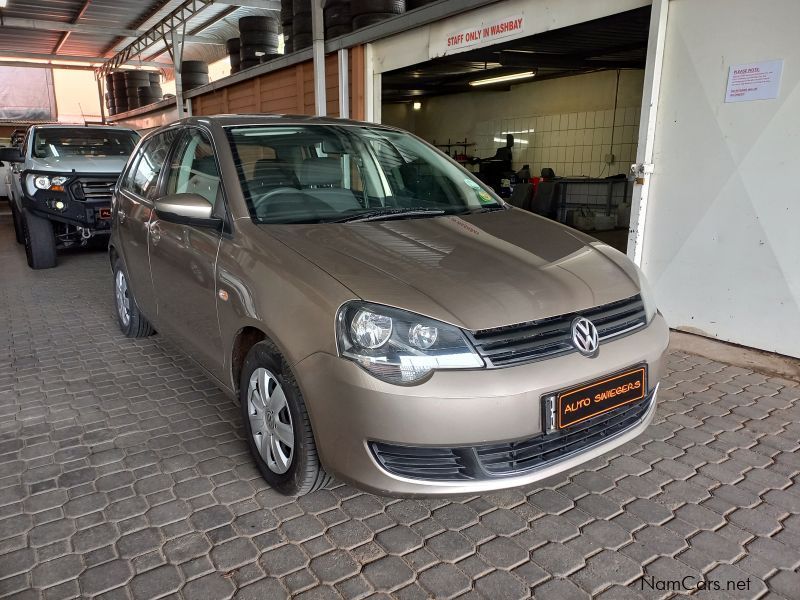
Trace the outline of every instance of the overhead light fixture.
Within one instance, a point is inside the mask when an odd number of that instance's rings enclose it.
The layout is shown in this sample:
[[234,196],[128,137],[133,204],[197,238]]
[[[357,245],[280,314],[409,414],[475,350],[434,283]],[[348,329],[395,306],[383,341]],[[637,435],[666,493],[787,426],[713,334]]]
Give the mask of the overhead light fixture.
[[535,76],[535,71],[528,71],[526,72],[518,73],[500,76],[477,80],[470,81],[468,85],[477,86],[488,85],[530,78]]
[[417,111],[421,110],[422,106],[422,103],[418,101],[416,101],[412,103],[413,110]]

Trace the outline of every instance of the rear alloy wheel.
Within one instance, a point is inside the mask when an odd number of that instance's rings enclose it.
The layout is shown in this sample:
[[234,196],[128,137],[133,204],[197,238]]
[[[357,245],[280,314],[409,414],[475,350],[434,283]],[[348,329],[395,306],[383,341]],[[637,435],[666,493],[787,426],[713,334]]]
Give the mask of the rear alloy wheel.
[[251,452],[257,465],[265,480],[277,491],[286,495],[299,496],[321,488],[332,480],[323,469],[319,461],[310,421],[301,392],[289,367],[272,344],[266,340],[253,346],[245,359],[240,381],[240,401],[244,425]]
[[24,240],[27,262],[30,268],[37,270],[56,267],[56,246],[52,223],[48,220],[23,209],[22,219],[24,234]]
[[121,331],[126,337],[133,338],[147,337],[155,332],[149,322],[139,310],[137,305],[128,285],[128,279],[121,260],[117,259],[113,269],[115,302],[118,321]]

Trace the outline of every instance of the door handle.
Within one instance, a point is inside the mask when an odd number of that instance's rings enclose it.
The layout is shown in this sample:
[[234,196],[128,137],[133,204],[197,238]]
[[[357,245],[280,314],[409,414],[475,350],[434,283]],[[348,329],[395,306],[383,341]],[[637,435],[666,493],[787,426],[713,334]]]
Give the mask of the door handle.
[[118,217],[119,223],[124,223],[127,218],[127,215],[125,211],[121,209],[118,209]]
[[160,242],[161,238],[161,233],[160,229],[157,224],[153,224],[150,228],[150,238],[154,246]]

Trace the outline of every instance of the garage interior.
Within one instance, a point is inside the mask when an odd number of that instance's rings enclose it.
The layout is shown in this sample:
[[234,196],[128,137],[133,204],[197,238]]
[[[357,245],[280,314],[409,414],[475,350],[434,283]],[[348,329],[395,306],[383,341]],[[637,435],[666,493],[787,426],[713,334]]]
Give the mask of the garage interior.
[[[487,600],[675,598],[677,580],[695,586],[679,593],[708,598],[800,600],[800,367],[796,359],[718,340],[742,342],[695,320],[696,307],[671,324],[706,338],[673,331],[655,419],[644,435],[594,460],[530,486],[463,497],[429,499],[391,498],[367,493],[339,481],[301,498],[285,498],[267,485],[250,458],[241,412],[194,362],[162,335],[132,340],[119,333],[107,250],[92,248],[60,252],[58,268],[35,272],[26,266],[25,249],[16,243],[8,203],[0,196],[0,599],[190,600],[483,598]],[[240,17],[269,16],[286,24],[277,0],[1,0],[0,5],[0,69],[9,69],[12,83],[34,78],[52,92],[39,115],[15,111],[12,85],[0,91],[0,143],[10,146],[29,125],[53,121],[117,123],[146,132],[187,114],[252,113],[320,114],[319,90],[324,88],[326,115],[377,120],[416,133],[480,176],[516,206],[574,226],[624,252],[628,242],[638,148],[651,22],[662,3],[608,0],[608,16],[431,60],[381,74],[380,110],[370,111],[371,47],[377,41],[470,11],[520,7],[516,0],[406,0],[406,12],[346,33],[340,29],[321,46],[326,80],[316,82],[313,47],[289,47],[282,36],[277,54],[231,74],[229,39],[238,38]],[[736,46],[755,39],[773,52],[756,16],[747,19],[749,34],[730,36],[747,0],[664,0],[682,36],[735,37]],[[704,217],[697,193],[712,196],[708,183],[729,176],[714,169],[702,182],[684,171],[661,175],[676,183],[655,220],[667,229],[650,234],[651,244],[690,229],[675,206],[685,196]],[[108,73],[113,70],[158,73],[161,97],[124,111],[108,97]],[[712,246],[720,249],[731,236],[743,248],[717,297],[694,296],[724,314],[722,297],[756,285],[745,277],[745,258],[769,246],[770,235],[754,241],[721,229]],[[208,63],[210,80],[193,89],[175,86],[172,33],[180,34],[184,60]],[[706,46],[689,56],[674,32],[666,63],[719,62],[722,51]],[[785,181],[768,166],[794,160],[785,152],[753,169],[757,182],[730,178],[741,189]],[[526,16],[574,12],[576,0],[530,1]],[[729,147],[705,145],[677,128],[682,153],[699,146],[710,164]],[[713,110],[689,116],[671,103],[668,124],[713,122]],[[789,304],[768,288],[754,305],[764,314]],[[521,73],[531,77],[475,86],[470,82]],[[767,328],[745,322],[730,309],[727,319],[743,330]],[[734,583],[735,594],[703,588],[709,582]],[[723,74],[707,66],[702,83],[725,79],[728,63]],[[684,299],[693,281],[668,280]],[[721,136],[733,145],[727,127],[739,121],[724,115]],[[702,245],[678,266],[704,260]],[[755,145],[748,122],[745,153]],[[758,275],[780,271],[770,262]],[[13,173],[3,164],[5,183]],[[136,43],[141,53],[125,54]]]
[[[632,187],[630,165],[635,163],[650,15],[650,6],[575,25],[435,59],[382,75],[382,122],[411,131],[444,151],[485,180],[514,204],[586,231],[624,252],[627,243]],[[497,167],[497,151],[507,145],[507,135],[513,135],[511,166]],[[474,85],[478,82],[510,76],[522,79]],[[501,178],[511,179],[507,194],[501,190]],[[543,168],[552,171],[539,188]]]

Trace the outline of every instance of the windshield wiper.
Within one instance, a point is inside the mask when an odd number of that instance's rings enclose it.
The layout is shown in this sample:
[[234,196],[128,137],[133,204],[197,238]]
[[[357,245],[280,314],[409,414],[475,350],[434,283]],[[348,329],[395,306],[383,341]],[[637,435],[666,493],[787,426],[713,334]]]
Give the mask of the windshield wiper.
[[385,208],[376,210],[360,213],[327,222],[334,223],[362,222],[419,216],[434,216],[446,214],[446,211],[439,209],[417,208]]
[[506,210],[506,207],[502,205],[498,205],[492,206],[483,207],[466,212],[465,214],[477,214],[482,213],[493,212],[501,210]]

